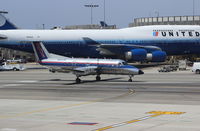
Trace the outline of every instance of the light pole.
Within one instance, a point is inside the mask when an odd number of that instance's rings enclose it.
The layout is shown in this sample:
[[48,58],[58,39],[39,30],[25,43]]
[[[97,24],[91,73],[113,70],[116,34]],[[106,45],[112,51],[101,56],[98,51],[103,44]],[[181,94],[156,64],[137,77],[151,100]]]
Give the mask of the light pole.
[[195,19],[194,21],[195,11],[195,0],[193,0],[193,25],[195,25]]
[[104,21],[106,24],[106,19],[105,21],[106,17],[106,5],[105,0],[104,1]]
[[42,24],[43,30],[45,29],[45,24]]
[[195,14],[195,0],[193,0],[193,18]]
[[156,16],[159,17],[159,11],[155,11]]
[[91,24],[93,24],[93,8],[95,8],[99,7],[99,5],[89,4],[90,5],[85,5],[83,6],[91,8]]

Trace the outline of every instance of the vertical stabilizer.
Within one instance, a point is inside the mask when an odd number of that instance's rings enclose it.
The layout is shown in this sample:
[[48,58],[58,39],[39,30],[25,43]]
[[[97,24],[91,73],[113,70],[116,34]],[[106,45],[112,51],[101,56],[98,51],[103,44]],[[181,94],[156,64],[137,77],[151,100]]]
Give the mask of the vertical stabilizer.
[[5,16],[3,16],[0,12],[0,30],[6,30],[17,29],[17,27],[12,23],[8,20],[7,20]]
[[48,59],[50,56],[49,52],[47,50],[43,44],[42,42],[34,42],[32,43],[34,51],[37,61],[42,61],[40,60]]

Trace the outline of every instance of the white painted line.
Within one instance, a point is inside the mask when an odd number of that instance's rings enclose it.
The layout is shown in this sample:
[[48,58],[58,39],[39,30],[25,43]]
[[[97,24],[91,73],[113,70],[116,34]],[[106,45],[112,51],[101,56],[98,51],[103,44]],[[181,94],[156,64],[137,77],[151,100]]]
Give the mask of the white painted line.
[[17,131],[17,129],[7,128],[2,128],[0,131]]
[[13,87],[17,86],[21,86],[25,84],[7,84],[5,85],[1,85],[0,88]]
[[17,81],[20,83],[35,83],[39,81],[27,80],[25,81]]
[[6,85],[2,85],[5,87],[9,87],[20,86],[24,84],[8,84]]
[[141,121],[144,120],[148,119],[152,116],[147,116],[145,117],[144,117],[137,119]]
[[137,83],[141,83],[145,84],[143,83],[148,84],[177,84],[190,83],[195,83],[193,82],[135,82]]

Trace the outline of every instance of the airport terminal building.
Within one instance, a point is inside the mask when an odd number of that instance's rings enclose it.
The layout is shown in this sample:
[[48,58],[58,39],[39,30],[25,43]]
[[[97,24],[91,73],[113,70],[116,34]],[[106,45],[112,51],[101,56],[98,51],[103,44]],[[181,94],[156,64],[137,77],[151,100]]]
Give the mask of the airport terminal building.
[[163,17],[147,17],[139,18],[135,18],[132,23],[129,24],[129,27],[143,26],[150,25],[200,25],[200,16],[165,16]]

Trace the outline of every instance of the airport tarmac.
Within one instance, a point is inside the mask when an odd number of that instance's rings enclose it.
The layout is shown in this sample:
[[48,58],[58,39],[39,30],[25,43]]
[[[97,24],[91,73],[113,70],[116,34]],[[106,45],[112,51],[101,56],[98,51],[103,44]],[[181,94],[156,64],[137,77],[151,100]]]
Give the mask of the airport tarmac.
[[0,131],[86,131],[158,131],[189,131],[200,131],[200,75],[195,74],[190,71],[182,71],[166,73],[158,73],[156,68],[144,69],[145,73],[144,75],[134,77],[134,83],[127,82],[129,76],[102,75],[102,81],[96,82],[94,76],[82,77],[83,83],[79,84],[74,84],[75,76],[70,74],[51,73],[44,69],[35,69],[17,72],[0,72]]

